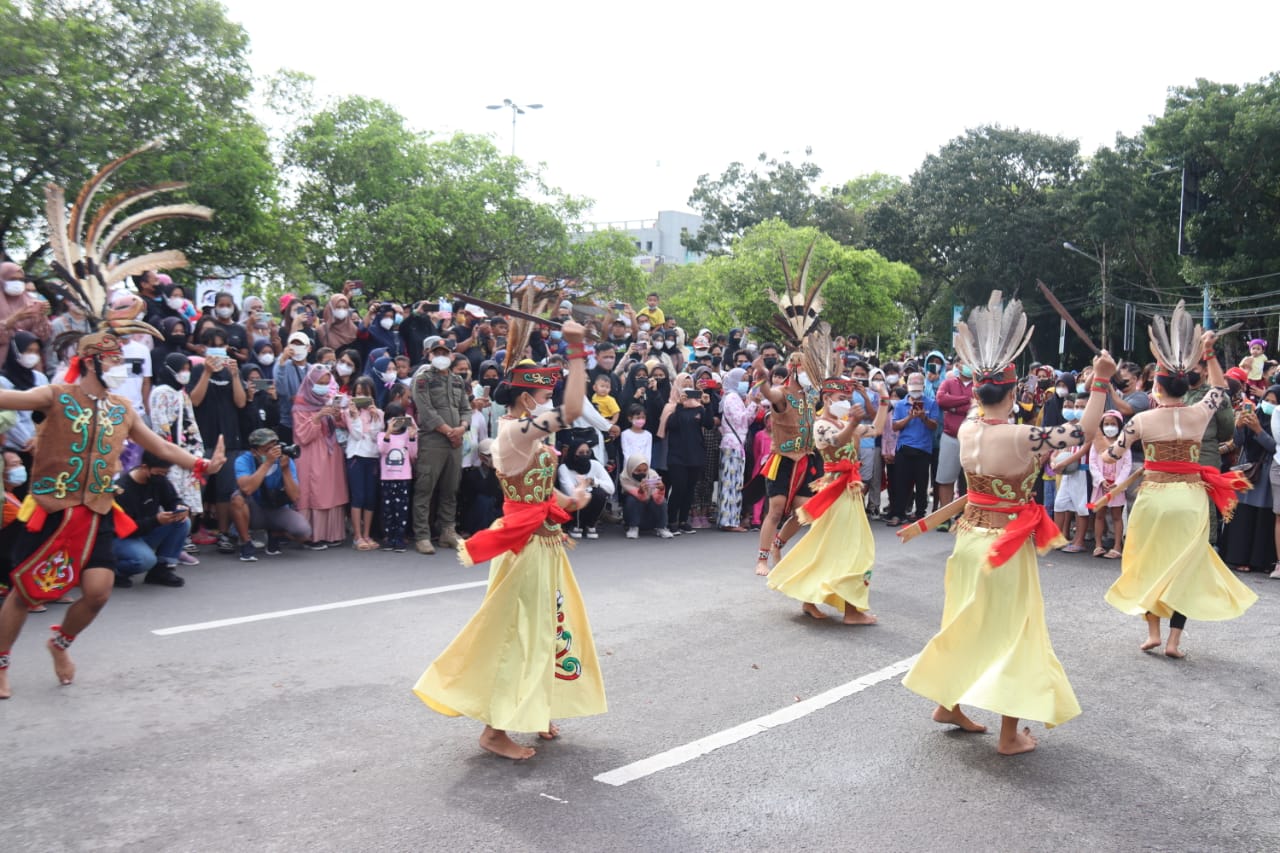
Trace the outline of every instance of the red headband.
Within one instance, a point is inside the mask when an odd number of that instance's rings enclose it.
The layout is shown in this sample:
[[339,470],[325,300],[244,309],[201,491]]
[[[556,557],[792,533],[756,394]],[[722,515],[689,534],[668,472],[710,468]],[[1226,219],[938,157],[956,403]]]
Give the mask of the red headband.
[[562,369],[558,367],[524,367],[518,366],[511,369],[507,381],[512,387],[528,389],[548,389],[553,388],[562,375]]
[[1001,372],[992,372],[984,373],[976,377],[976,383],[979,385],[1006,385],[1015,384],[1017,380],[1016,370],[1013,364],[1008,364]]

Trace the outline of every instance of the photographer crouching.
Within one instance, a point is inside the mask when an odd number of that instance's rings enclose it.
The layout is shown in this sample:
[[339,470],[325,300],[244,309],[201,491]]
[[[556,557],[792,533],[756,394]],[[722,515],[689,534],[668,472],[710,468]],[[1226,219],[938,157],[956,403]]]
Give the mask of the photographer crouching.
[[286,537],[296,542],[311,541],[311,526],[294,505],[300,493],[294,461],[299,453],[296,445],[283,445],[274,430],[259,428],[249,435],[249,450],[242,453],[235,461],[236,490],[232,496],[231,507],[232,519],[241,543],[239,559],[245,563],[258,560],[250,533],[254,529],[265,529],[268,534],[265,554],[272,556],[280,554],[280,537]]
[[145,583],[179,588],[186,582],[175,571],[190,528],[189,510],[179,499],[174,487],[168,478],[171,463],[148,451],[143,454],[140,464],[117,479],[116,502],[137,525],[137,530],[128,537],[118,538],[112,543],[115,560],[115,588],[128,588],[134,584],[130,576],[146,572]]

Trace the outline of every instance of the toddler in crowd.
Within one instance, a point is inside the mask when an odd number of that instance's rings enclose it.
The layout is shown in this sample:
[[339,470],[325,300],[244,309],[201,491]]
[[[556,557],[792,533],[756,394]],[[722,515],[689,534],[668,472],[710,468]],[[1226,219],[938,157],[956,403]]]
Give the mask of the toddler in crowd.
[[384,543],[382,549],[403,552],[407,549],[406,533],[411,506],[412,460],[417,456],[417,428],[398,403],[392,403],[387,406],[386,415],[387,430],[379,433],[377,440],[381,462],[381,479]]
[[629,461],[633,456],[640,455],[645,461],[646,466],[652,462],[652,434],[645,429],[646,420],[644,408],[638,405],[632,405],[628,411],[630,425],[628,429],[622,432],[620,436],[621,458]]
[[[599,414],[612,425],[617,426],[621,411],[617,402],[611,394],[612,385],[608,374],[599,374],[593,382],[593,395],[590,401]],[[605,457],[615,470],[618,466],[618,442],[609,431],[604,436],[604,445]]]
[[[1063,534],[1073,540],[1061,549],[1065,552],[1076,553],[1083,551],[1089,513],[1088,506],[1089,499],[1086,467],[1080,463],[1089,452],[1089,446],[1085,445],[1075,450],[1067,449],[1055,452],[1050,459],[1051,470],[1058,477],[1055,493],[1054,518]],[[1068,396],[1063,408],[1063,414],[1068,422],[1078,422],[1082,416],[1086,399],[1073,394]],[[1073,520],[1075,524],[1074,536],[1070,533]]]

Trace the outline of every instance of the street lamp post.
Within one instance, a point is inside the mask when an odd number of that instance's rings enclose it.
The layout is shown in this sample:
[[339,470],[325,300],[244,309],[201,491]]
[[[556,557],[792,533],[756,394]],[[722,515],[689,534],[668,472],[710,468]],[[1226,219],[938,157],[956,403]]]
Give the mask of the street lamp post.
[[1069,242],[1063,242],[1063,248],[1067,250],[1083,256],[1098,264],[1100,272],[1101,290],[1101,349],[1108,350],[1107,309],[1107,264],[1105,243],[1102,248],[1101,257],[1085,252]]
[[493,110],[498,110],[506,108],[510,108],[512,112],[511,156],[515,157],[515,136],[517,116],[525,114],[527,110],[535,110],[543,108],[543,104],[537,104],[519,105],[508,98],[503,100],[502,104],[487,105],[486,109]]

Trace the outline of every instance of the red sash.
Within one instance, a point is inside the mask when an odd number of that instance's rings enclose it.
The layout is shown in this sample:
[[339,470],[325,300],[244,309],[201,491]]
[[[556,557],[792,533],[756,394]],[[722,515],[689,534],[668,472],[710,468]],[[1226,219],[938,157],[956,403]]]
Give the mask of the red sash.
[[[14,587],[30,604],[58,600],[80,583],[83,570],[87,568],[99,534],[102,516],[82,504],[65,510],[58,525],[38,548],[12,572]],[[136,524],[117,507],[113,507],[113,519],[118,536],[128,536],[137,529]],[[26,525],[29,532],[38,533],[43,531],[48,514],[45,510],[36,507]]]
[[541,503],[531,504],[508,500],[504,501],[502,517],[488,529],[477,533],[464,541],[460,548],[460,555],[465,565],[473,565],[487,561],[508,551],[519,553],[541,525],[548,520],[560,524],[570,521],[572,514],[558,506],[554,498]]
[[1020,504],[1010,504],[988,495],[970,491],[967,496],[968,503],[987,509],[1008,513],[1014,517],[998,536],[988,552],[988,562],[995,568],[1008,561],[1029,538],[1033,537],[1038,550],[1048,549],[1062,536],[1061,532],[1043,506],[1033,501]]
[[1230,521],[1237,503],[1236,492],[1250,490],[1254,485],[1239,471],[1231,471],[1225,474],[1212,467],[1191,462],[1145,460],[1144,470],[1174,474],[1193,474],[1199,476],[1225,521]]
[[860,464],[847,460],[842,460],[835,463],[824,463],[824,473],[837,475],[814,496],[808,500],[804,506],[797,511],[801,518],[811,523],[821,517],[835,502],[838,497],[848,488],[861,487]]

